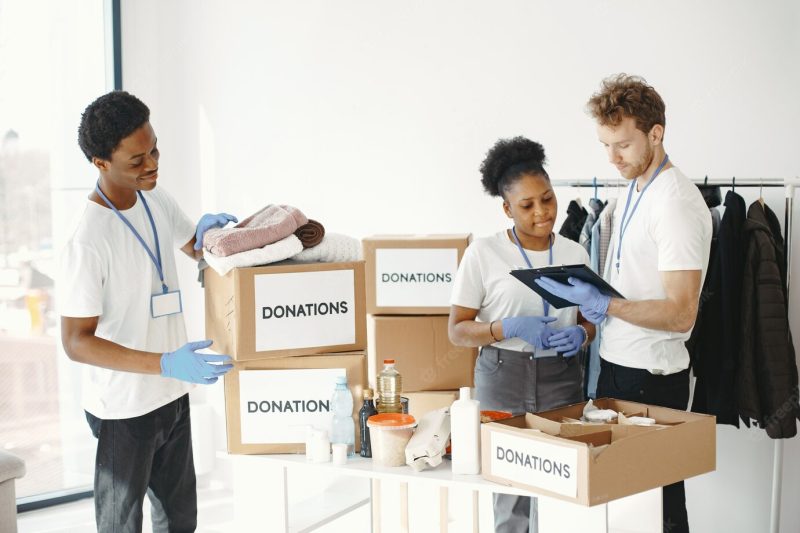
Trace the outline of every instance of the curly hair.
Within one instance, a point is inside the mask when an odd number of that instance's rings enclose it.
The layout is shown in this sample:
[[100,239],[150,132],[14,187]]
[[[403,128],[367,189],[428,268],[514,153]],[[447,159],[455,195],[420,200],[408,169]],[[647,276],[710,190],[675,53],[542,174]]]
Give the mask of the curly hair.
[[660,95],[641,77],[621,73],[608,77],[602,81],[600,90],[591,96],[587,104],[588,113],[602,126],[618,126],[625,117],[632,117],[635,121],[637,129],[647,134],[656,123],[665,127],[665,105]]
[[87,106],[82,115],[80,125],[78,129],[78,143],[86,158],[91,162],[93,157],[110,161],[113,152],[124,138],[128,136],[149,120],[150,110],[144,103],[134,96],[124,91],[113,91],[98,98]]
[[546,159],[544,149],[541,144],[521,136],[508,139],[499,139],[488,152],[480,167],[481,181],[486,192],[492,196],[502,196],[514,182],[524,175],[540,175],[549,181],[549,176],[544,168]]

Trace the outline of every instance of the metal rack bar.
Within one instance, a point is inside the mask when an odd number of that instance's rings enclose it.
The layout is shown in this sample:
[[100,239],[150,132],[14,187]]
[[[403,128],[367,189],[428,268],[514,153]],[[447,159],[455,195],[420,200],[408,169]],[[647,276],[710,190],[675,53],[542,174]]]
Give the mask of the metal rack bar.
[[[800,185],[800,178],[795,183],[795,179],[763,179],[765,180],[752,179],[742,180],[736,179],[735,182],[731,180],[692,180],[695,184],[700,185],[727,187],[738,187],[749,188],[758,187],[771,188],[784,187],[792,185]],[[551,185],[555,187],[599,188],[608,187],[627,187],[629,183],[628,179],[610,180],[597,180],[596,184],[591,180],[566,180],[550,179]]]

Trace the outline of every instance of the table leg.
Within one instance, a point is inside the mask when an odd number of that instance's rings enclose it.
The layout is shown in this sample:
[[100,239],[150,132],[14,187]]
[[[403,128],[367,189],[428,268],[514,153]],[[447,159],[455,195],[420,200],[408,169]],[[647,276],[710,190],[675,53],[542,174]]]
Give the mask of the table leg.
[[473,533],[479,533],[479,492],[475,489],[472,493],[472,513]]
[[400,529],[401,533],[408,533],[409,531],[408,497],[408,482],[400,482]]
[[381,516],[381,481],[377,479],[371,479],[371,524],[372,528],[371,529],[372,533],[381,533],[381,527],[382,523]]
[[440,498],[440,508],[439,515],[440,519],[439,523],[440,533],[448,533],[448,506],[449,492],[447,487],[440,487],[439,494]]

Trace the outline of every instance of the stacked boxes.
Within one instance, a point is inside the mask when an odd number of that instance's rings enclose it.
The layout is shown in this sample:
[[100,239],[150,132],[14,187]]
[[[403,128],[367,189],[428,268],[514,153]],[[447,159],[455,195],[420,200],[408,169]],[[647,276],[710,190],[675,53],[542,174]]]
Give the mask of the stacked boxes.
[[308,426],[329,430],[332,417],[329,404],[337,376],[346,374],[354,402],[354,418],[356,422],[362,389],[366,386],[366,357],[364,261],[346,263],[320,263],[306,264],[286,262],[268,266],[235,269],[223,276],[208,268],[205,275],[206,333],[216,351],[232,355],[235,368],[225,376],[226,418],[229,453],[288,453],[303,452]]
[[415,407],[414,402],[428,410],[449,405],[455,397],[453,391],[462,386],[472,386],[477,349],[454,346],[449,340],[448,327],[449,301],[459,262],[471,240],[471,234],[453,235],[379,235],[363,239],[364,256],[366,263],[366,282],[368,357],[368,379],[374,389],[384,359],[393,358],[402,377],[403,396],[409,397],[409,411],[418,417],[426,413]]

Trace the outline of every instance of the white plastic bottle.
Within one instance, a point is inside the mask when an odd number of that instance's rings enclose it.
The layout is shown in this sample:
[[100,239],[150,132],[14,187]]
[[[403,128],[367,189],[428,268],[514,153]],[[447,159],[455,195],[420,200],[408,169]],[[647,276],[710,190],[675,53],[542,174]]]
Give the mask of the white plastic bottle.
[[479,401],[470,399],[470,387],[460,387],[460,399],[453,402],[450,408],[451,426],[451,443],[452,473],[457,474],[480,474],[480,410]]

